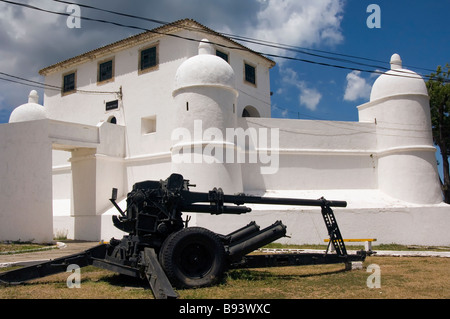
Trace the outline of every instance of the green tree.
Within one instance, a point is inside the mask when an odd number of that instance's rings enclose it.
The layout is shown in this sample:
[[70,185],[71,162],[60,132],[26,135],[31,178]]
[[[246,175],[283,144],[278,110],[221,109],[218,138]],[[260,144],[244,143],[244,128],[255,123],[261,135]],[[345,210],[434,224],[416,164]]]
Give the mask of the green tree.
[[426,84],[430,100],[431,115],[433,138],[434,142],[439,148],[442,156],[443,180],[441,177],[441,187],[443,194],[444,200],[446,203],[450,203],[450,168],[448,158],[450,154],[450,65],[447,63],[444,69],[439,65],[436,72],[431,74]]

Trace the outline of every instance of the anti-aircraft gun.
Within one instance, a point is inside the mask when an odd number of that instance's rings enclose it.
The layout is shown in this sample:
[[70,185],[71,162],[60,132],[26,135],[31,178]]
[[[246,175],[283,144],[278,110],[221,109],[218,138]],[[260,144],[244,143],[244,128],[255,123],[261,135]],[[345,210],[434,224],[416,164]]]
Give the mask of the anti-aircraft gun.
[[[133,188],[127,195],[125,212],[117,203],[117,189],[113,189],[110,200],[119,212],[120,216],[113,216],[113,222],[116,227],[128,234],[121,239],[112,238],[109,243],[98,245],[79,254],[64,257],[0,274],[0,282],[14,284],[65,271],[68,265],[75,264],[81,266],[92,265],[130,276],[147,279],[156,298],[176,298],[177,294],[172,287],[183,288],[201,287],[215,284],[229,268],[243,268],[332,263],[341,263],[364,260],[366,255],[363,251],[351,255],[347,254],[346,248],[331,207],[346,207],[346,201],[331,201],[321,198],[316,200],[306,199],[264,197],[243,194],[227,195],[218,187],[206,192],[196,192],[190,191],[191,184],[179,174],[172,174],[168,179],[159,181],[145,181],[134,184]],[[321,206],[321,211],[331,242],[335,249],[335,253],[319,253],[299,254],[295,253],[263,255],[249,253],[286,235],[286,227],[280,220],[262,230],[254,221],[230,234],[218,234],[203,227],[188,227],[189,218],[182,220],[182,212],[208,213],[213,215],[228,214],[246,214],[252,210],[243,204],[261,204],[307,206]]]

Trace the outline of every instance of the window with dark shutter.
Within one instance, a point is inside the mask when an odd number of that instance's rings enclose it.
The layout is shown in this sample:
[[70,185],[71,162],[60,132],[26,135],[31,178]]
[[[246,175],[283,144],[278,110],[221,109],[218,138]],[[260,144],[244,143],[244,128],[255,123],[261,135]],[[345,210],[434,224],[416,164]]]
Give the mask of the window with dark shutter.
[[110,60],[99,64],[99,68],[98,81],[99,82],[105,81],[113,78],[113,62],[114,61]]
[[75,72],[72,73],[70,73],[63,76],[63,84],[62,93],[68,93],[74,91],[75,91],[76,88],[75,77],[76,79]]
[[245,81],[256,85],[256,71],[255,67],[246,63],[245,64]]
[[229,60],[228,54],[218,50],[216,50],[216,55],[222,58],[223,59],[224,59],[228,64]]
[[157,50],[156,46],[145,49],[143,51],[142,49],[140,56],[140,70],[142,71],[153,67],[157,65]]

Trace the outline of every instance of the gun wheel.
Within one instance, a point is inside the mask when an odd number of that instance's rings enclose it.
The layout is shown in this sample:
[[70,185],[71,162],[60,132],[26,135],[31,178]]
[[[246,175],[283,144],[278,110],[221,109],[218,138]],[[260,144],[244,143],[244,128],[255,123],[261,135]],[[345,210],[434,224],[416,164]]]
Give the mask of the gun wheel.
[[196,227],[190,227],[181,230],[170,235],[164,242],[161,248],[159,255],[160,262],[167,276],[174,286],[181,288],[194,288],[212,285],[218,281],[222,276],[224,272],[226,259],[224,247],[222,243],[216,234],[204,228]]

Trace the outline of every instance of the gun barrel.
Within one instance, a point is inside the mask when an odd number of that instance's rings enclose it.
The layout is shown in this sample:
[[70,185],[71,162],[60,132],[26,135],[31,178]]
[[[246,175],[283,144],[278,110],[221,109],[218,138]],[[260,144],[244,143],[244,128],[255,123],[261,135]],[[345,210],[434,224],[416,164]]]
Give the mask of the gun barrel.
[[260,204],[281,205],[304,206],[315,206],[346,207],[347,205],[347,201],[327,200],[323,198],[315,200],[311,199],[284,198],[270,197],[249,196],[245,195],[224,195],[224,202],[231,202],[240,205],[245,203],[250,204]]
[[[347,201],[327,200],[323,197],[319,199],[310,199],[288,198],[268,197],[264,197],[252,195],[239,194],[233,195],[226,195],[216,190],[208,193],[193,192],[187,191],[183,193],[183,197],[190,205],[183,207],[182,211],[189,211],[185,209],[195,203],[207,202],[212,203],[232,203],[236,205],[253,204],[281,205],[302,206],[316,206],[321,207],[325,206],[334,207],[347,207]],[[200,212],[209,212],[216,205],[212,204],[208,207],[200,207],[200,209],[205,209]]]
[[189,205],[183,206],[181,207],[181,211],[186,212],[209,213],[212,214],[243,214],[247,213],[251,211],[251,209],[245,206],[240,206],[236,207],[232,206],[223,206],[211,205],[207,205],[191,204],[193,205]]

